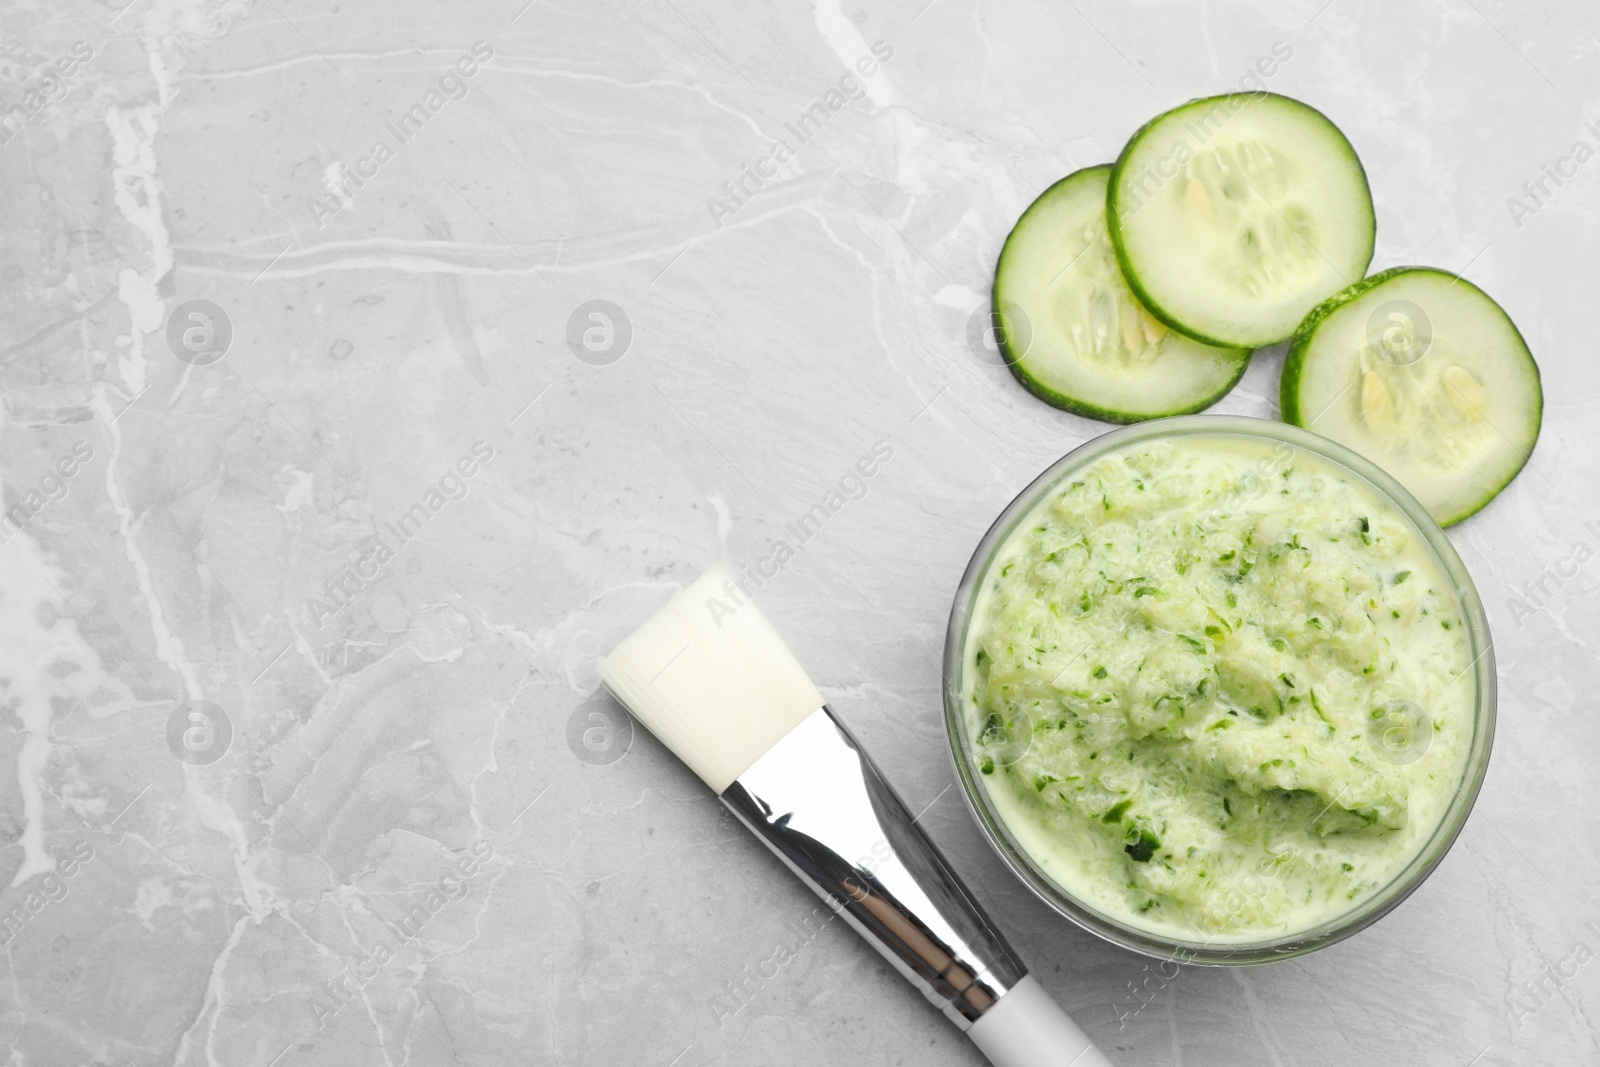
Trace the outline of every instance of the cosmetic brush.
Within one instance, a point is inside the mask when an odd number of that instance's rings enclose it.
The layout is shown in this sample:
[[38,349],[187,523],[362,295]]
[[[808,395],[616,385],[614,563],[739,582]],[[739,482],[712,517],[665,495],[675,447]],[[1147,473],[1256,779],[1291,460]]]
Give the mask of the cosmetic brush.
[[847,728],[840,722],[776,631],[754,604],[738,596],[727,570],[718,565],[674,596],[662,610],[603,659],[600,670],[605,685],[626,708],[719,796],[722,802],[798,876],[971,1039],[996,1067],[1111,1067],[1110,1063],[1022,964]]

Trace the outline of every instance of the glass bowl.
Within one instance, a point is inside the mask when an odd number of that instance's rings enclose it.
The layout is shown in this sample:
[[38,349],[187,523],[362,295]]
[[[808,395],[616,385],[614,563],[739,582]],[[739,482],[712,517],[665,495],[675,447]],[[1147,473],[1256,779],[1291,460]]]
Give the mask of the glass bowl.
[[[1446,537],[1421,504],[1391,476],[1357,453],[1319,435],[1280,422],[1233,416],[1197,415],[1154,420],[1111,431],[1078,447],[1045,470],[1008,505],[980,541],[955,595],[944,650],[944,696],[946,727],[957,776],[974,819],[1000,857],[1035,894],[1065,917],[1108,941],[1149,956],[1181,962],[1220,965],[1253,964],[1288,958],[1337,942],[1374,923],[1404,900],[1435,869],[1456,839],[1476,800],[1489,760],[1496,718],[1496,681],[1490,636],[1481,603],[1466,569]],[[1177,444],[1193,435],[1241,437],[1274,446],[1284,442],[1348,473],[1395,507],[1437,562],[1452,587],[1467,631],[1475,691],[1472,735],[1461,778],[1432,835],[1387,884],[1367,894],[1342,913],[1307,929],[1255,940],[1205,938],[1181,940],[1142,928],[1099,910],[1054,880],[1021,845],[989,795],[976,759],[964,709],[966,646],[975,603],[990,566],[1017,525],[1067,477],[1110,453],[1159,441]]]

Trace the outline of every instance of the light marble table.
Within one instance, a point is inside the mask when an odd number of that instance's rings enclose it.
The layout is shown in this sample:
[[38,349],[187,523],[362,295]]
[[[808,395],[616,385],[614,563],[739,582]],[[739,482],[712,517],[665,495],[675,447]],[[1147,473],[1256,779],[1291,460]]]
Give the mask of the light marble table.
[[[806,925],[817,904],[663,748],[597,694],[596,658],[708,562],[756,563],[875,446],[892,454],[758,595],[820,685],[1049,988],[1119,1064],[1594,1064],[1600,1056],[1600,910],[1594,689],[1599,535],[1595,262],[1600,163],[1586,162],[1535,202],[1526,187],[1580,143],[1600,146],[1600,13],[1573,0],[1550,10],[1483,0],[1406,5],[1108,3],[711,4],[708,0],[361,5],[292,0],[7,4],[0,78],[16,105],[1,152],[5,524],[0,556],[5,981],[0,982],[0,1039],[22,1065],[611,1064],[640,1065],[978,1064],[976,1052],[840,923]],[[1054,916],[997,863],[952,789],[936,668],[950,597],[977,538],[1006,501],[1052,459],[1106,427],[1043,407],[968,338],[1004,235],[1035,194],[1071,169],[1110,159],[1140,121],[1185,98],[1231,88],[1275,47],[1290,53],[1264,81],[1332,115],[1362,152],[1379,208],[1377,267],[1416,262],[1462,271],[1504,302],[1540,359],[1549,404],[1534,463],[1494,505],[1450,534],[1478,581],[1496,633],[1502,727],[1478,810],[1434,877],[1375,929],[1304,959],[1250,970],[1185,969],[1173,980]],[[1265,350],[1218,411],[1273,416],[1282,351]]]

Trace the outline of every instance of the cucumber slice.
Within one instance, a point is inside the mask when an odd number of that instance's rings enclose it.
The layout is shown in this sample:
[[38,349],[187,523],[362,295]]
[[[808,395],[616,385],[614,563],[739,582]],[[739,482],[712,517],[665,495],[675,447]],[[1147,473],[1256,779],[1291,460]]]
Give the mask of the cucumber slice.
[[1287,355],[1280,388],[1283,419],[1344,443],[1385,468],[1418,498],[1441,525],[1450,525],[1478,511],[1503,489],[1530,459],[1542,420],[1542,391],[1538,367],[1517,328],[1499,305],[1473,284],[1453,274],[1428,268],[1400,267],[1379,273],[1341,292],[1312,311],[1297,332]]
[[1091,418],[1120,423],[1198,411],[1216,402],[1235,384],[1248,364],[1250,352],[1210,347],[1169,331],[1142,307],[1120,275],[1105,223],[1106,190],[1111,168],[1103,165],[1079,170],[1051,186],[1021,215],[1000,253],[993,290],[1000,349],[1016,377],[1030,391],[1052,405]]
[[1241,93],[1196,100],[1160,115],[1134,134],[1115,163],[1108,198],[1111,236],[1125,277],[1152,314],[1172,328],[1208,344],[1258,348],[1286,339],[1313,305],[1364,276],[1374,250],[1375,218],[1366,176],[1349,142],[1331,121],[1307,105],[1274,93]]

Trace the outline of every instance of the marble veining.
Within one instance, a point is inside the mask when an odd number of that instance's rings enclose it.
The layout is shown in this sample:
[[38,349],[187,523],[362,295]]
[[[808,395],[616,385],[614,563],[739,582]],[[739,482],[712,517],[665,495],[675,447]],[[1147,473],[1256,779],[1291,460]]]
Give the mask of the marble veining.
[[[1600,198],[1597,15],[1584,5],[1290,3],[976,4],[966,0],[737,6],[705,0],[336,5],[304,0],[14,0],[0,29],[0,484],[0,945],[0,1040],[12,1063],[311,1067],[316,1064],[977,1065],[978,1053],[737,826],[694,777],[598,690],[596,659],[709,562],[761,570],[757,600],[1036,973],[1118,1064],[1590,1064],[1600,1060],[1595,773],[1596,532],[1592,283]],[[1534,461],[1492,507],[1450,531],[1488,606],[1500,669],[1500,734],[1479,808],[1440,869],[1372,931],[1294,962],[1233,971],[1160,965],[1096,941],[1034,900],[986,848],[950,785],[937,666],[949,601],[972,547],[999,509],[1047,463],[1106,427],[1049,409],[1022,392],[982,338],[993,260],[1014,219],[1042,188],[1075,168],[1112,159],[1134,128],[1165,107],[1254,79],[1324,110],[1362,153],[1379,211],[1377,268],[1415,262],[1463,272],[1509,309],[1540,362],[1548,406]],[[1267,349],[1217,411],[1274,417],[1282,349]],[[792,524],[821,501],[830,518],[800,540]]]

